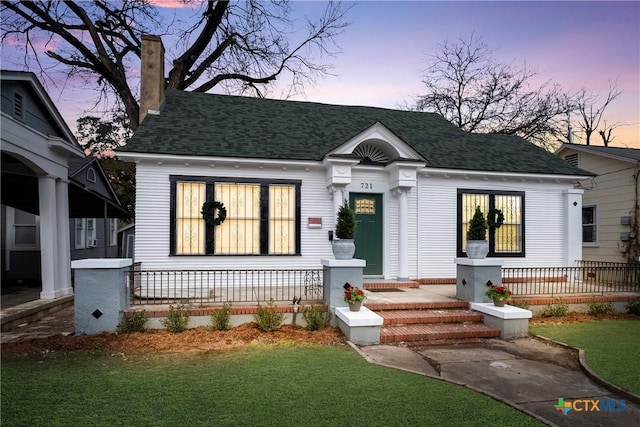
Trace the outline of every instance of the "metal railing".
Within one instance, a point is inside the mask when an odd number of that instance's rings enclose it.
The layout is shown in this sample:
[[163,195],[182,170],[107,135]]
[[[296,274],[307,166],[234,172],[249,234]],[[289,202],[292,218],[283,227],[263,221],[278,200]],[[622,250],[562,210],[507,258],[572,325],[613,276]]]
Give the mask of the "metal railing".
[[502,282],[507,285],[517,295],[544,295],[577,294],[599,294],[623,292],[640,292],[640,264],[633,264],[602,262],[579,261],[577,267],[535,267],[513,268],[502,268]]
[[276,301],[292,301],[300,298],[304,301],[317,301],[323,299],[323,269],[303,269],[299,270],[287,269],[241,270],[145,270],[140,268],[140,264],[135,264],[130,269],[128,282],[131,305],[168,304],[194,304],[198,305],[229,302],[267,302],[272,299]]

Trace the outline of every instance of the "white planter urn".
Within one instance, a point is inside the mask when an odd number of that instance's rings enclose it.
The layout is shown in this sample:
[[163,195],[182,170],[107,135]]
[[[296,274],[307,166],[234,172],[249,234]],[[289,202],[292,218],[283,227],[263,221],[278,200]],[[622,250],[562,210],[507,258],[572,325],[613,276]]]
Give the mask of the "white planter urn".
[[355,252],[355,246],[354,239],[341,239],[337,240],[334,240],[332,246],[333,254],[336,260],[348,260],[352,259]]
[[489,244],[487,240],[467,240],[466,251],[468,259],[485,259],[489,251]]

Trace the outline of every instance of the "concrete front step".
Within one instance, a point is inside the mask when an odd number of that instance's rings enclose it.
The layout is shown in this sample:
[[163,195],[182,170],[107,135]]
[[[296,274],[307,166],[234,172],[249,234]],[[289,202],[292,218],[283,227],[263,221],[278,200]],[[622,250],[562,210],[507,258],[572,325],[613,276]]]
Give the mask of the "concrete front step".
[[380,333],[380,340],[381,344],[387,343],[412,342],[427,342],[442,341],[474,339],[499,337],[501,332],[482,323],[450,323],[448,324],[424,324],[393,326],[382,326]]
[[483,314],[471,310],[453,309],[433,309],[431,310],[405,310],[383,311],[376,312],[383,318],[383,325],[395,325],[422,324],[445,323],[472,322],[483,322]]

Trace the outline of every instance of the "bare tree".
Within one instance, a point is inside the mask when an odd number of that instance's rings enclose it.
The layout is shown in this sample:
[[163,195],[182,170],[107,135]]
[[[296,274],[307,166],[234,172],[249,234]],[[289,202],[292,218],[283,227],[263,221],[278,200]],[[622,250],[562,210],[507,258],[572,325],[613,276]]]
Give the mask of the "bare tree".
[[[578,121],[578,125],[584,137],[585,144],[590,146],[592,134],[597,131],[606,147],[613,140],[612,131],[617,127],[622,126],[621,122],[610,126],[603,119],[606,108],[616,99],[622,94],[622,90],[618,89],[616,82],[610,82],[607,96],[604,102],[598,106],[598,96],[588,93],[584,89],[577,94],[576,101],[576,109],[580,117]],[[601,120],[603,123],[603,128],[599,129]]]
[[518,68],[511,65],[497,62],[486,44],[474,34],[467,39],[460,39],[455,43],[446,41],[438,46],[437,51],[433,54],[423,77],[426,93],[416,98],[416,110],[436,112],[467,132],[499,133],[516,135],[544,145],[567,129],[561,124],[570,107],[569,97],[562,92],[559,86],[548,82],[535,87],[530,83],[536,73],[525,66]]
[[[138,126],[139,106],[132,82],[138,82],[133,72],[139,64],[142,33],[174,36],[178,41],[172,50],[168,48],[167,52],[173,59],[167,82],[167,88],[204,92],[222,86],[227,93],[242,93],[248,89],[259,95],[272,83],[286,73],[290,76],[293,90],[301,90],[305,83],[314,82],[317,77],[328,73],[330,66],[314,61],[336,53],[335,39],[348,25],[344,20],[348,10],[339,3],[329,2],[322,15],[315,22],[306,21],[306,35],[300,36],[290,18],[291,10],[289,3],[275,0],[271,2],[256,1],[184,0],[184,4],[199,7],[189,27],[177,20],[167,23],[147,0],[126,0],[119,2],[96,0],[91,2],[81,1],[2,1],[0,8],[2,15],[2,41],[18,41],[25,44],[25,56],[34,55],[37,61],[40,54],[34,40],[44,35],[50,49],[45,52],[47,56],[66,66],[69,75],[80,75],[97,81],[101,97],[116,93],[134,130]],[[41,72],[48,72],[41,65]]]

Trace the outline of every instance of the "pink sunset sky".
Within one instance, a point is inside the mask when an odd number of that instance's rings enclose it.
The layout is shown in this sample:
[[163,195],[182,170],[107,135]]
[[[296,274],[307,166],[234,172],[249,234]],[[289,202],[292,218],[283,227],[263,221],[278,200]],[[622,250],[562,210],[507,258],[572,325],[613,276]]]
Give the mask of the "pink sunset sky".
[[[611,81],[616,81],[623,94],[609,106],[605,114],[606,124],[618,124],[612,146],[640,148],[640,2],[495,2],[429,1],[395,2],[364,1],[354,4],[346,19],[353,24],[336,40],[342,53],[325,61],[333,64],[332,75],[321,79],[313,86],[308,85],[304,93],[289,99],[326,103],[397,108],[412,103],[414,96],[422,92],[421,73],[435,47],[447,39],[453,41],[475,33],[492,49],[496,60],[520,66],[524,64],[538,72],[537,84],[549,80],[560,85],[567,92],[575,92],[583,88],[604,100]],[[75,120],[89,111],[94,106],[88,99],[96,94],[69,79],[64,85],[44,80],[45,85],[71,128],[75,129]],[[325,2],[294,2],[295,16],[302,18],[319,16],[325,6]],[[8,45],[2,49],[2,68],[23,70],[23,57]],[[191,11],[171,8],[179,2],[156,0],[163,13],[186,17],[191,15]],[[284,90],[277,87],[270,92],[271,96],[279,98]],[[591,142],[601,146],[602,140],[595,134]]]

